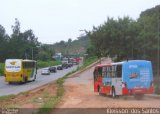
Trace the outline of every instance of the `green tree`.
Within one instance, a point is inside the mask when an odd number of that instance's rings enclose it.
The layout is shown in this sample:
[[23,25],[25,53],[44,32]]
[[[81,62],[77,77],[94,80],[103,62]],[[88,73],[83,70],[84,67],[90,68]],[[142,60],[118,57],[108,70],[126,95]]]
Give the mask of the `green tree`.
[[93,30],[89,32],[87,32],[88,37],[91,39],[91,43],[95,48],[92,47],[92,48],[98,57],[105,56],[117,57],[117,60],[128,59],[135,57],[133,55],[134,46],[135,48],[137,44],[136,41],[136,36],[138,33],[139,32],[135,30],[138,29],[138,26],[136,26],[136,22],[128,17],[123,17],[125,18],[118,18],[118,20],[114,20],[113,18],[109,18],[106,20],[108,21],[103,24],[97,27],[93,27]]
[[51,60],[53,55],[55,54],[55,50],[54,50],[52,45],[45,44],[41,44],[41,47],[39,48],[38,59],[43,61],[50,60]]
[[6,33],[5,29],[1,24],[0,27],[0,54],[1,52],[0,57],[0,62],[4,62],[5,58],[9,56],[8,49],[9,49],[8,46],[9,37]]
[[[22,59],[26,58],[28,59],[32,59],[32,53],[33,49],[36,50],[37,50],[36,48],[39,44],[38,39],[34,34],[32,30],[26,30],[23,34],[20,30],[20,23],[17,18],[16,20],[15,18],[15,25],[12,26],[12,30],[13,32],[9,41],[9,54],[10,54],[9,58],[17,58]],[[34,54],[38,53],[39,52],[35,51]]]

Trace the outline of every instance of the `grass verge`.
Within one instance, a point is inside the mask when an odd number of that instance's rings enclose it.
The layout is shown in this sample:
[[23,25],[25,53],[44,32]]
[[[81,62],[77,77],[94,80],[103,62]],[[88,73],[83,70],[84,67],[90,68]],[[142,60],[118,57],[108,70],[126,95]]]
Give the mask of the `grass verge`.
[[42,106],[37,114],[47,114],[51,113],[52,109],[55,108],[55,107],[59,102],[61,98],[64,94],[64,89],[63,84],[66,78],[71,74],[77,71],[76,69],[75,71],[73,71],[65,75],[64,77],[60,78],[56,81],[57,87],[57,89],[56,96],[54,96],[50,97],[50,99],[42,105]]
[[16,95],[6,95],[4,96],[0,96],[0,102],[7,100],[13,99],[15,96]]
[[56,96],[51,97],[48,101],[44,103],[42,107],[40,109],[38,113],[39,114],[48,114],[52,112],[53,108],[57,107],[56,106],[59,102],[63,96],[65,91],[64,88],[63,84],[66,78],[70,75],[74,73],[79,70],[83,70],[83,69],[91,64],[97,60],[97,58],[95,57],[91,57],[93,58],[87,58],[84,63],[81,67],[77,68],[77,70],[71,72],[65,75],[64,77],[60,78],[56,81],[57,87],[57,91]]

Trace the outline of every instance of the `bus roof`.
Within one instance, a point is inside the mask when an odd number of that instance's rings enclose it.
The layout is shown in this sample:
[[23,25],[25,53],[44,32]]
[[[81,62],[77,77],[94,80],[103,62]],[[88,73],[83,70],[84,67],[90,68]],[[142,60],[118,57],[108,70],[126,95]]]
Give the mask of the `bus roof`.
[[95,67],[96,69],[101,67],[110,66],[112,65],[110,64],[100,64]]
[[102,67],[116,65],[121,65],[127,62],[150,62],[146,60],[130,60],[126,61],[118,62],[106,64],[100,64],[95,67],[96,69]]
[[34,62],[32,61],[37,62],[34,60],[22,59],[6,59],[6,61],[19,61],[30,62]]

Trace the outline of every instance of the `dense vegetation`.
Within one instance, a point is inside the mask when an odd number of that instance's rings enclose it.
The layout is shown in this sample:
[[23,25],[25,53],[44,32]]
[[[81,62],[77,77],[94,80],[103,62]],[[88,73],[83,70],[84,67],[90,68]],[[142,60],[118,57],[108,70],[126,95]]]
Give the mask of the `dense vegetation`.
[[136,20],[134,20],[129,17],[117,18],[119,19],[108,18],[106,22],[97,27],[93,27],[93,30],[91,31],[86,32],[91,41],[91,47],[89,47],[88,52],[90,54],[94,54],[98,56],[98,57],[105,56],[109,56],[116,59],[113,60],[118,61],[120,61],[130,59],[144,59],[151,60],[153,64],[154,70],[154,74],[158,75],[157,74],[157,68],[159,68],[157,62],[159,62],[159,46],[160,38],[159,34],[160,30],[160,5],[153,8],[149,9],[141,13],[139,18]]

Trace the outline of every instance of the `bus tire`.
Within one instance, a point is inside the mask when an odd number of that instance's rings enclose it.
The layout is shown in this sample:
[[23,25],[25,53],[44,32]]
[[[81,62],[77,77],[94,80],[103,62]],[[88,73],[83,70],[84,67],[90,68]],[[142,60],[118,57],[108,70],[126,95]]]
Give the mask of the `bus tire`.
[[34,82],[36,79],[36,74],[33,80]]
[[112,87],[112,98],[116,98],[116,94],[115,89],[116,88]]
[[100,86],[98,84],[98,89],[99,95],[102,95]]
[[98,92],[100,92],[100,86],[98,84],[98,88],[97,86],[98,89]]
[[35,78],[31,81],[35,81],[37,79]]
[[28,79],[27,77],[24,77],[24,83],[27,83]]

